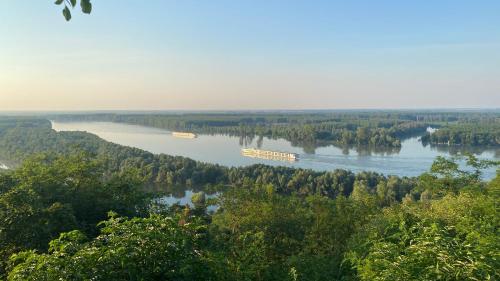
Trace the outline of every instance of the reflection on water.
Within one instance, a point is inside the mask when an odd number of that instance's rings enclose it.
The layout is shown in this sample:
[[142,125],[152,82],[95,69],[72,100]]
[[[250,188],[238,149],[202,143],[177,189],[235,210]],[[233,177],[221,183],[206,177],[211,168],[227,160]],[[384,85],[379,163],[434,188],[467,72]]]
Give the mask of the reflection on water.
[[[377,147],[362,145],[338,146],[330,142],[322,141],[310,142],[290,141],[290,146],[301,148],[305,154],[316,154],[316,149],[322,147],[335,146],[342,149],[342,154],[348,155],[351,150],[355,150],[358,154],[368,156],[372,154],[376,154],[385,155],[395,154],[399,153],[401,147]],[[264,136],[248,135],[243,136],[239,136],[239,142],[240,146],[245,147],[250,147],[255,143],[257,148],[260,149],[263,147],[264,140]],[[268,140],[280,140],[275,138],[265,138]],[[254,138],[256,140],[254,143]]]
[[[170,206],[176,204],[178,204],[182,206],[189,205],[190,207],[194,207],[192,200],[193,195],[197,193],[192,190],[186,190],[184,189],[182,193],[183,194],[171,194],[164,196],[159,199],[159,203],[164,204]],[[207,206],[207,212],[213,212],[217,210],[219,206],[215,205],[211,205]],[[209,199],[215,198],[219,196],[219,193],[215,193],[213,194],[206,194],[206,198]]]
[[187,196],[187,189],[193,193],[201,192],[202,190],[206,194],[208,199],[211,196],[216,195],[219,191],[218,187],[198,186],[195,185],[187,187],[183,185],[170,185],[162,183],[154,183],[147,185],[145,190],[154,192],[156,194],[161,194],[173,197],[174,198],[183,198]]
[[485,152],[489,151],[493,153],[493,157],[496,158],[500,158],[500,149],[497,148],[497,149],[489,147],[479,146],[468,146],[448,145],[444,145],[424,144],[425,147],[429,146],[430,148],[439,152],[442,152],[447,153],[451,155],[457,156],[458,155],[462,155],[465,153],[471,153],[476,155],[480,155]]
[[[378,149],[363,147],[340,148],[332,145],[318,146],[301,146],[282,139],[261,138],[250,136],[243,137],[220,135],[200,135],[195,139],[174,138],[168,131],[149,127],[106,122],[53,122],[53,128],[58,131],[87,131],[93,133],[106,140],[123,145],[140,148],[157,154],[162,153],[188,157],[196,160],[228,166],[243,166],[261,163],[269,165],[294,167],[325,171],[337,169],[347,169],[355,172],[366,171],[373,171],[388,175],[411,176],[416,176],[428,170],[436,157],[454,155],[460,151],[453,147],[445,147],[423,146],[418,137],[413,137],[403,141],[401,148],[393,149]],[[300,160],[296,162],[284,162],[267,159],[248,158],[241,155],[241,150],[245,147],[256,147],[267,150],[298,153]],[[480,159],[499,159],[499,149],[465,149],[465,151],[476,153]],[[485,178],[492,178],[496,171],[492,169],[486,172]]]
[[365,156],[377,155],[384,156],[388,156],[392,155],[397,154],[401,151],[401,147],[382,147],[362,146],[353,146],[349,147],[342,147],[342,152],[346,155],[348,155],[350,151],[355,150],[358,155]]
[[9,167],[1,162],[0,163],[0,169],[6,170],[10,168]]

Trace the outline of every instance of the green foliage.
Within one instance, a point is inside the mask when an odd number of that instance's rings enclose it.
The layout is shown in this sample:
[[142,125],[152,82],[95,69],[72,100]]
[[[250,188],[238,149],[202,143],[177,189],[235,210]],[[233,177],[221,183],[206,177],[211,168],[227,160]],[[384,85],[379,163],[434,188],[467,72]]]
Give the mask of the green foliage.
[[466,193],[456,195],[448,195],[444,198],[426,203],[412,203],[394,206],[385,210],[366,226],[351,240],[348,261],[352,263],[361,280],[497,280],[500,276],[498,272],[500,240],[498,233],[499,219],[494,199],[489,196]]
[[[258,165],[241,168],[229,168],[201,163],[181,157],[151,154],[144,151],[108,143],[88,133],[52,131],[47,120],[0,118],[0,157],[25,160],[18,168],[0,174],[0,278],[7,277],[12,280],[376,280],[499,280],[499,206],[500,174],[488,184],[482,181],[482,170],[499,164],[467,155],[466,168],[458,164],[455,159],[437,158],[430,171],[417,178],[388,177],[370,172],[354,173],[342,170],[325,172]],[[220,197],[211,200],[220,206],[215,214],[206,214],[207,199],[204,192],[197,193],[192,197],[195,207],[175,205],[167,209],[149,200],[139,188],[151,183],[173,185],[209,184],[225,187]],[[369,131],[360,128],[359,133],[366,140]],[[42,151],[56,152],[33,155]]]
[[472,121],[444,125],[443,127],[432,133],[428,133],[421,139],[425,143],[429,143],[435,145],[459,145],[482,146],[500,146],[500,123],[498,117],[495,118],[471,122]]
[[453,159],[448,159],[438,156],[432,165],[429,173],[425,173],[420,176],[418,184],[418,188],[420,192],[426,192],[431,198],[433,197],[437,198],[449,193],[458,194],[459,191],[466,188],[476,190],[485,188],[485,186],[481,179],[483,170],[490,167],[495,167],[499,165],[498,161],[480,160],[472,154],[466,154],[466,164],[469,170],[465,170],[460,169],[459,164]]
[[[64,3],[64,7],[62,11],[63,15],[66,20],[67,21],[71,20],[72,15],[71,14],[70,8],[74,8],[77,4],[77,0],[56,0],[55,3],[56,5],[60,5]],[[82,12],[86,14],[90,14],[92,9],[92,5],[90,1],[91,0],[80,0],[80,5]]]
[[194,205],[205,205],[206,200],[206,196],[204,192],[199,192],[192,195],[191,200],[192,201]]
[[294,196],[284,196],[275,193],[273,186],[256,186],[249,189],[236,189],[227,191],[222,195],[220,205],[221,212],[215,213],[211,227],[212,241],[215,252],[225,257],[226,268],[230,269],[229,280],[290,280],[336,280],[349,273],[349,269],[342,268],[341,264],[346,247],[346,242],[353,233],[370,218],[377,208],[342,197],[333,200],[319,196],[309,197],[305,200]]
[[489,195],[494,198],[497,199],[497,206],[499,206],[500,208],[500,201],[498,201],[500,198],[500,171],[497,171],[497,175],[493,180],[492,179],[488,185],[486,190]]
[[299,280],[340,280],[352,274],[349,268],[343,267],[343,257],[347,249],[347,245],[346,241],[375,214],[379,211],[374,205],[368,205],[343,197],[332,200],[322,197],[315,196],[307,198],[308,206],[312,215],[311,221],[306,233],[303,245],[300,254],[290,259],[296,274]]
[[213,219],[213,228],[216,233],[215,238],[219,246],[217,248],[224,249],[228,259],[227,265],[235,274],[235,280],[282,280],[288,273],[288,269],[281,267],[289,257],[298,253],[305,234],[305,226],[309,221],[307,211],[302,202],[296,198],[280,196],[274,193],[272,186],[256,187],[255,189],[245,190],[238,189],[226,191],[221,198],[221,207],[224,211],[215,215]]
[[81,8],[83,13],[90,14],[92,10],[92,5],[90,1],[91,0],[81,0],[80,2]]
[[[167,215],[154,214],[147,218],[123,218],[113,212],[109,219],[99,224],[100,230],[89,228],[107,209],[138,217],[137,208],[141,205],[127,188],[111,189],[113,198],[98,190],[117,184],[114,178],[107,179],[100,163],[84,153],[62,157],[40,155],[28,161],[20,168],[0,177],[3,184],[0,200],[1,235],[3,266],[8,272],[8,280],[286,280],[494,280],[498,278],[499,219],[497,197],[498,177],[487,185],[479,181],[475,171],[463,172],[449,159],[437,159],[431,173],[436,175],[436,184],[443,180],[455,185],[472,184],[485,186],[479,189],[455,188],[439,197],[419,202],[403,199],[412,192],[403,178],[391,177],[382,181],[372,173],[359,173],[354,180],[352,194],[347,198],[341,193],[334,200],[322,195],[306,196],[279,193],[276,186],[247,184],[239,188],[229,188],[218,198],[219,209],[212,217],[204,212],[204,193],[197,193],[194,199],[201,208],[173,206]],[[94,215],[89,206],[101,211]],[[12,253],[9,264],[4,263]]]
[[111,178],[104,178],[101,164],[86,154],[81,153],[64,156],[56,156],[48,154],[38,155],[24,162],[22,166],[9,174],[1,177],[0,196],[0,275],[5,271],[5,261],[11,254],[20,250],[29,249],[46,250],[48,242],[56,237],[62,232],[74,229],[79,229],[92,236],[97,233],[96,224],[106,218],[107,211],[112,210],[126,216],[134,216],[141,215],[147,203],[145,195],[138,188],[137,184],[127,179]]
[[102,223],[101,235],[87,242],[85,235],[78,231],[64,233],[57,239],[52,241],[48,254],[38,254],[32,251],[22,252],[13,256],[11,260],[13,268],[9,274],[8,280],[141,280],[214,280],[206,259],[206,255],[201,247],[205,236],[205,227],[195,221],[185,224],[180,224],[178,220],[170,217],[152,216],[148,218],[138,218],[130,219],[113,217]]

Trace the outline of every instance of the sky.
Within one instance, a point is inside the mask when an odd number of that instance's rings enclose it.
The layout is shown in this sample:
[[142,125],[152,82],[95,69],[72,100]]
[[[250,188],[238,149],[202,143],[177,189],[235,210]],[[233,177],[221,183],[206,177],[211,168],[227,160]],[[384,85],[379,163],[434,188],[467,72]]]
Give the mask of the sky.
[[144,1],[122,0],[93,0],[92,15],[85,15],[75,8],[71,22],[65,22],[59,6],[50,1],[2,0],[0,4],[0,111],[41,110],[235,110],[268,109],[471,108],[500,108],[500,0],[430,0],[408,1],[392,0],[366,1],[304,0],[152,0]]

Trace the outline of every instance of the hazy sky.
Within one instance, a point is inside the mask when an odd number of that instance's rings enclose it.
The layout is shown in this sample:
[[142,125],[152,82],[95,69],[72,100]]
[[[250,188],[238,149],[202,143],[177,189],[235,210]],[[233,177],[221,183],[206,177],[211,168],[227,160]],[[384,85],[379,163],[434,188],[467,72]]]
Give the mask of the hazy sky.
[[385,108],[500,107],[500,1],[460,0],[377,1],[235,0],[180,0],[176,1],[154,0],[92,0],[94,9],[90,17],[74,9],[72,22],[66,23],[54,1],[30,0],[1,0],[0,5],[0,110],[208,109],[288,109]]

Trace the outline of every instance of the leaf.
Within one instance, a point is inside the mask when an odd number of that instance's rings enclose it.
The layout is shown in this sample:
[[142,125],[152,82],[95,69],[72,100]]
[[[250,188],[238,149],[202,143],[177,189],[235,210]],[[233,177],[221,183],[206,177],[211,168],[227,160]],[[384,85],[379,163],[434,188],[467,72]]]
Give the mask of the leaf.
[[71,13],[68,7],[65,7],[63,10],[63,16],[65,17],[66,21],[69,21],[71,18]]
[[76,6],[76,0],[70,0],[70,2],[73,8],[74,7]]
[[57,5],[58,5],[62,4],[64,0],[56,0],[55,3]]
[[92,3],[91,5],[90,0],[81,0],[80,4],[81,6],[82,12],[88,14],[90,14],[92,9]]

